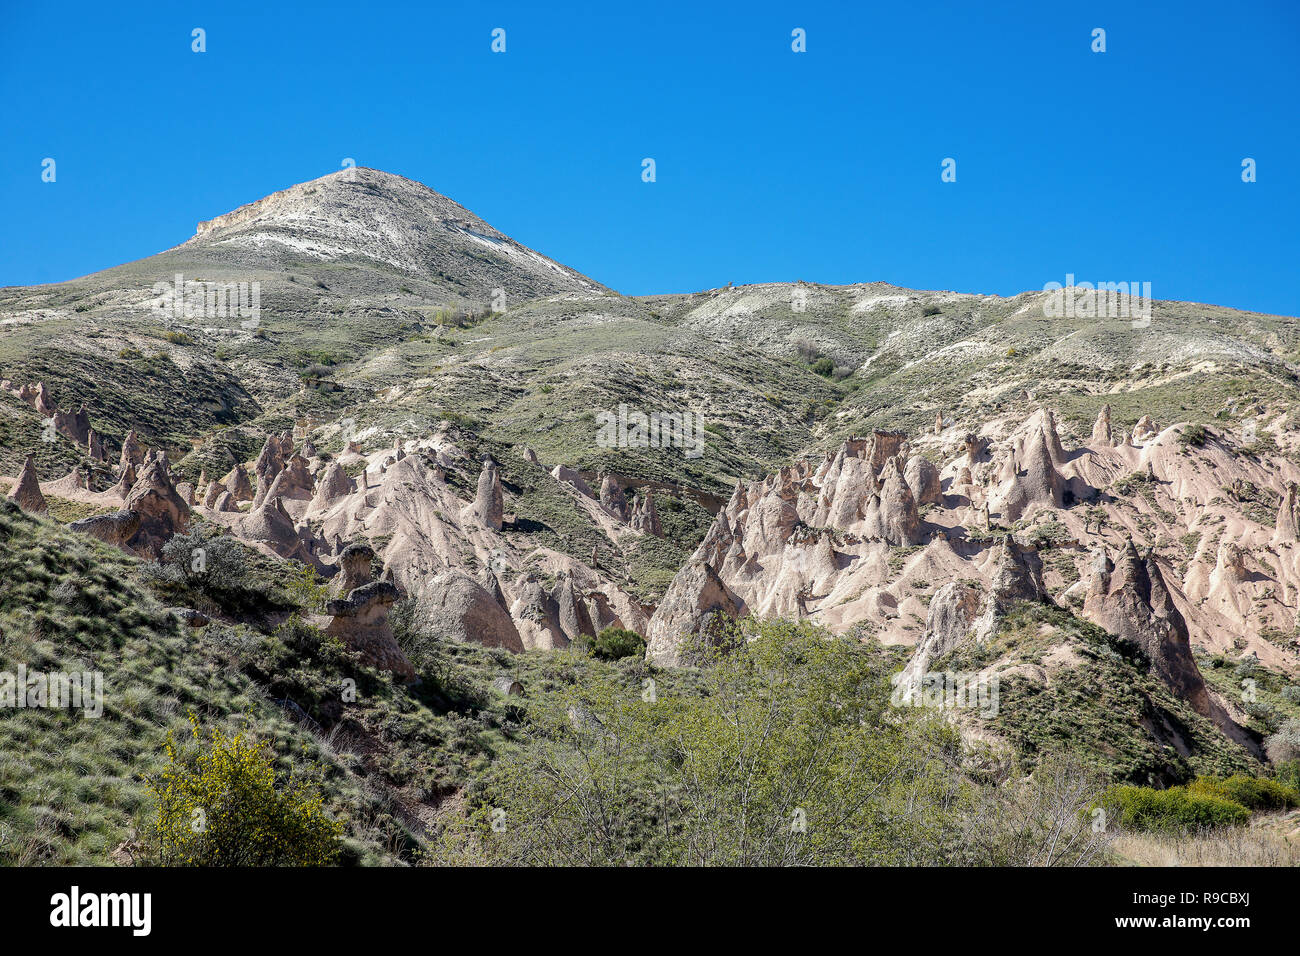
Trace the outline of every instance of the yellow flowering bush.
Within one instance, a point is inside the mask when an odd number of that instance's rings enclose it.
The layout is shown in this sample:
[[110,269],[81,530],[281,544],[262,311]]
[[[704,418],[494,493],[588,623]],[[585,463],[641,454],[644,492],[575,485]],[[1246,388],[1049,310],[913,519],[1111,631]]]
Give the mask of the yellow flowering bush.
[[271,751],[266,743],[212,729],[206,742],[201,737],[197,717],[190,713],[192,742],[180,749],[169,733],[166,745],[168,766],[148,782],[157,799],[157,812],[145,841],[148,863],[179,866],[327,866],[336,857],[342,825],[324,814],[321,798],[292,783],[277,790]]

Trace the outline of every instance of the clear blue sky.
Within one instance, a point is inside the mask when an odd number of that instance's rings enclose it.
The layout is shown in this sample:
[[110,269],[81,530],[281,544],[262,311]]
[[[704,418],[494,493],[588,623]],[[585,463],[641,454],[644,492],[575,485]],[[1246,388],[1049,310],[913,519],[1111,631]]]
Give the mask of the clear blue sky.
[[[281,188],[337,170],[344,157],[424,182],[533,247],[627,294],[688,291],[736,282],[804,280],[834,283],[881,280],[916,288],[1011,294],[1065,279],[1152,281],[1154,296],[1300,315],[1300,132],[1300,3],[1109,2],[715,3],[311,3],[294,13],[275,3],[0,2],[0,286],[63,280],[151,254],[189,238],[196,223]],[[507,53],[489,50],[494,27],[507,29]],[[957,159],[957,183],[939,180],[944,157]],[[190,52],[193,27],[206,29],[207,53]],[[657,183],[641,182],[642,158],[657,160]],[[1244,157],[1257,159],[1257,183],[1240,181]],[[793,28],[807,30],[807,53],[790,51]],[[1106,29],[1107,53],[1090,52],[1094,27]],[[45,156],[57,161],[57,183],[40,181]]]

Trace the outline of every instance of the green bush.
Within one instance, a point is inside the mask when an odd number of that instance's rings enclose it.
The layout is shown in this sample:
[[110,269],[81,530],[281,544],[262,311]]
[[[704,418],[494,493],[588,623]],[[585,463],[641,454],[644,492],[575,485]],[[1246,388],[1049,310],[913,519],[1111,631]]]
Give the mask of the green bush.
[[1121,785],[1110,789],[1102,800],[1102,806],[1110,812],[1121,827],[1137,831],[1194,829],[1241,825],[1248,821],[1250,813],[1244,806],[1227,799],[1190,791],[1182,786],[1161,790],[1141,786]]
[[1178,436],[1178,442],[1183,445],[1199,447],[1204,445],[1207,435],[1205,428],[1199,424],[1193,424],[1182,430]]
[[615,660],[627,657],[640,656],[645,653],[646,644],[643,638],[633,630],[611,626],[602,630],[592,642],[590,651],[592,656],[605,660]]
[[1272,779],[1247,776],[1243,774],[1235,774],[1225,779],[1209,776],[1198,778],[1186,786],[1189,792],[1231,801],[1251,810],[1280,810],[1300,806],[1300,793],[1284,784]]
[[830,377],[834,371],[834,365],[831,359],[823,357],[818,359],[810,365],[810,369],[815,373],[824,377]]
[[1300,792],[1300,759],[1283,761],[1275,767],[1275,780],[1284,786],[1296,791]]
[[192,740],[186,748],[179,748],[169,735],[166,748],[169,762],[165,770],[148,781],[157,801],[157,814],[145,836],[146,861],[162,865],[199,866],[302,866],[327,865],[336,858],[342,825],[324,815],[321,798],[292,783],[277,786],[269,745],[241,736],[230,736],[215,728],[206,743],[200,738],[198,720],[191,713]]

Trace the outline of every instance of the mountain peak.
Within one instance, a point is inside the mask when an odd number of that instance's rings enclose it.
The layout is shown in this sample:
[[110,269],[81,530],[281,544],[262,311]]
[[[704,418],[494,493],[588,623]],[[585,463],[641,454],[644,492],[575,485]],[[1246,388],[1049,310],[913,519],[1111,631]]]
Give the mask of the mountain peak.
[[342,261],[376,264],[416,275],[469,276],[478,295],[498,286],[510,292],[542,295],[573,291],[606,291],[599,284],[512,239],[453,200],[413,180],[377,169],[355,166],[271,194],[226,213],[198,223],[195,235],[179,248],[215,254],[224,261],[251,268],[280,268],[295,262]]

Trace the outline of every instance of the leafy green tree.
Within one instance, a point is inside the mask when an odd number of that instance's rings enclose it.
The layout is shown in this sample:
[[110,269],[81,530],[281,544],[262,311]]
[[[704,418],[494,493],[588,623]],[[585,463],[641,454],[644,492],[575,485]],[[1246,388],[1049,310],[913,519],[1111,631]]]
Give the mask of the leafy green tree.
[[534,714],[530,740],[501,762],[465,837],[466,856],[502,863],[589,865],[625,864],[710,865],[924,864],[942,862],[946,847],[960,834],[955,825],[965,783],[952,770],[960,748],[952,726],[920,711],[890,707],[890,664],[880,651],[828,635],[810,624],[741,622],[727,652],[701,672],[701,692],[678,696],[658,693],[651,676],[638,684],[610,679],[564,690]]

